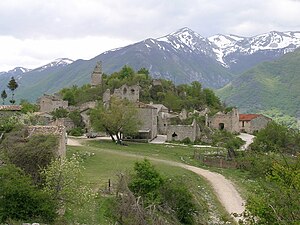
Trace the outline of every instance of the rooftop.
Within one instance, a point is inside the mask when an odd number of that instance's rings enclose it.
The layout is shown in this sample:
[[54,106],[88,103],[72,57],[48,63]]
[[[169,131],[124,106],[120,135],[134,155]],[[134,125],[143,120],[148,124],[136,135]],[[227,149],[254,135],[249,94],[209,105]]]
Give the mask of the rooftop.
[[0,105],[0,111],[19,111],[23,108],[22,107],[21,105]]
[[262,115],[260,114],[239,114],[239,120],[242,121],[250,121]]

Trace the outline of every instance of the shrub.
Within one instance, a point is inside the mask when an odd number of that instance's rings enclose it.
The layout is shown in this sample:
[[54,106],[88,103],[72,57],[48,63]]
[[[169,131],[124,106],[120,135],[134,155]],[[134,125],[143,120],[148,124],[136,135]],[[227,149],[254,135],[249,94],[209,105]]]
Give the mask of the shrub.
[[185,144],[192,144],[192,142],[189,137],[185,137],[187,138],[184,138],[181,142]]
[[30,177],[26,176],[21,170],[12,165],[7,165],[0,167],[0,223],[5,223],[9,220],[13,220],[31,222],[35,222],[52,223],[57,216],[56,211],[56,207],[53,201],[48,193],[43,192],[32,185]]
[[74,136],[82,136],[84,132],[82,128],[78,127],[74,128],[73,128],[69,131],[69,135]]
[[163,184],[163,180],[161,176],[156,170],[153,165],[151,165],[150,161],[146,159],[145,158],[143,162],[136,162],[134,166],[135,173],[133,176],[132,180],[129,185],[130,190],[134,192],[136,196],[141,196],[145,199],[145,204],[157,201],[159,200],[159,187]]
[[55,151],[58,145],[58,140],[56,136],[50,135],[35,135],[29,138],[24,138],[27,136],[24,131],[16,131],[11,133],[2,141],[0,149],[7,157],[10,162],[24,170],[27,174],[31,175],[36,183],[40,182],[40,177],[39,170],[47,167],[55,155]]
[[168,182],[164,183],[163,187],[161,187],[161,191],[163,202],[169,206],[169,207],[175,211],[177,219],[182,223],[185,224],[194,224],[194,215],[196,212],[196,206],[193,199],[193,196],[185,185],[185,184],[179,181],[175,182],[174,181],[172,182]]

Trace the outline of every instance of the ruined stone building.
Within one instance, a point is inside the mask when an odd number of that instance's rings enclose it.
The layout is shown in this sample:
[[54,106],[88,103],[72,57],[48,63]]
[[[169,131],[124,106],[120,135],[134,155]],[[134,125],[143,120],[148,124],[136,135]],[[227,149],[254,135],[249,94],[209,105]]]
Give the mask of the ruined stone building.
[[252,133],[260,130],[266,127],[266,126],[271,120],[271,119],[263,115],[259,114],[239,114],[238,110],[234,108],[231,112],[225,113],[219,112],[213,116],[211,117],[206,117],[206,123],[208,127],[221,130],[226,130],[230,132],[235,133],[244,132],[252,134]]
[[53,95],[49,95],[45,94],[37,100],[37,104],[38,104],[40,109],[38,110],[41,112],[47,112],[49,113],[57,109],[62,108],[66,109],[68,106],[68,101],[66,101],[62,100],[60,96],[55,94]]
[[233,107],[232,111],[226,113],[220,112],[211,117],[206,117],[206,125],[211,128],[215,129],[224,130],[234,133],[238,133],[240,132],[239,121],[239,113],[237,109]]
[[66,141],[67,143],[66,135],[66,131],[64,126],[29,126],[28,128],[27,126],[28,137],[35,135],[54,135],[59,138],[58,139],[59,141],[57,149],[56,154],[58,157],[65,157],[66,153]]
[[137,110],[137,118],[141,123],[138,132],[139,133],[138,137],[141,139],[146,139],[150,140],[154,139],[157,135],[158,128],[157,119],[158,121],[158,116],[157,109],[149,104],[145,104],[141,102],[137,102],[136,104]]
[[157,112],[157,123],[158,129],[157,133],[161,135],[166,135],[167,133],[168,126],[170,122],[170,118],[171,116],[167,107],[162,104],[155,104],[151,103],[147,105],[149,105],[155,108],[156,108]]
[[100,61],[99,63],[98,61],[91,75],[91,86],[96,86],[101,84],[102,82],[102,74],[103,76],[102,69],[102,62]]
[[167,141],[181,141],[187,138],[188,138],[193,142],[199,138],[200,138],[200,133],[201,135],[200,129],[198,125],[194,119],[191,125],[169,125],[167,131]]
[[140,87],[139,85],[134,85],[128,86],[126,83],[119,88],[114,90],[113,96],[115,96],[121,99],[126,99],[132,102],[137,102],[139,101],[139,97]]
[[250,133],[251,134],[260,130],[266,127],[267,125],[271,120],[271,119],[263,115],[259,114],[240,114],[239,119],[239,124],[241,133],[242,132]]
[[22,107],[21,105],[0,105],[0,117],[3,117],[15,115],[17,114],[21,111]]

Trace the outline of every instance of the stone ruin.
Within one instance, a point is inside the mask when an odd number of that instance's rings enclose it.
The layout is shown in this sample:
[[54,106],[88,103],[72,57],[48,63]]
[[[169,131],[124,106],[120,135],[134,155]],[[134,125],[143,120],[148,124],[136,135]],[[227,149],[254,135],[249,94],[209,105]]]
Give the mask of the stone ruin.
[[58,147],[56,153],[57,156],[60,157],[65,157],[66,155],[66,142],[67,144],[66,130],[64,126],[58,125],[60,126],[28,126],[27,128],[28,136],[27,138],[32,136],[35,135],[54,135],[59,138],[57,139],[59,140]]
[[100,61],[99,63],[98,61],[91,75],[91,84],[92,88],[94,86],[100,85],[102,82],[102,77],[103,73],[102,72],[102,62]]
[[37,104],[38,104],[40,109],[38,110],[41,112],[45,112],[49,113],[57,109],[62,108],[66,109],[68,106],[68,101],[64,101],[58,94],[50,95],[45,94],[37,100]]

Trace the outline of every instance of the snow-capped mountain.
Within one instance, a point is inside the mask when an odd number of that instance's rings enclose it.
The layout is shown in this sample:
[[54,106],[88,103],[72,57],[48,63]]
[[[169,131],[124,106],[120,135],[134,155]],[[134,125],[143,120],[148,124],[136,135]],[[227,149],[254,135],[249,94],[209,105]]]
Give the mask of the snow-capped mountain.
[[197,33],[186,27],[175,32],[157,39],[156,40],[160,42],[164,42],[168,43],[173,47],[175,51],[177,50],[181,50],[185,52],[194,53],[201,53],[209,56],[213,56],[212,47],[211,49],[211,44],[208,39],[203,37]]
[[[79,60],[75,61],[64,58],[56,60],[43,66],[21,74],[18,91],[15,95],[25,96],[29,99],[34,99],[45,93],[52,93],[59,90],[64,87],[72,85],[81,85],[90,82],[90,75],[94,68],[97,61],[103,61],[103,73],[110,74],[119,70],[125,65],[129,65],[136,71],[143,67],[149,70],[150,74],[155,78],[163,78],[171,80],[177,84],[198,81],[202,83],[203,87],[216,88],[222,87],[228,83],[241,73],[262,62],[277,59],[286,53],[294,50],[300,46],[300,32],[272,32],[251,37],[244,37],[232,34],[228,35],[219,34],[207,38],[202,36],[191,29],[185,27],[177,31],[158,38],[149,38],[139,42],[123,47],[107,51],[89,60]],[[4,74],[12,74],[6,72],[1,74],[0,88],[4,88],[7,81],[3,80]]]
[[271,32],[251,37],[244,37],[233,35],[215,35],[208,38],[210,42],[214,44],[213,50],[217,57],[217,59],[223,66],[234,69],[235,65],[242,61],[248,60],[253,61],[253,54],[258,61],[271,60],[286,53],[294,51],[296,48],[300,47],[300,32],[283,32],[271,31]]
[[66,66],[74,62],[73,60],[66,58],[58,58],[53,61],[47,64],[33,70],[37,70],[40,71],[40,72],[50,68],[57,67]]

